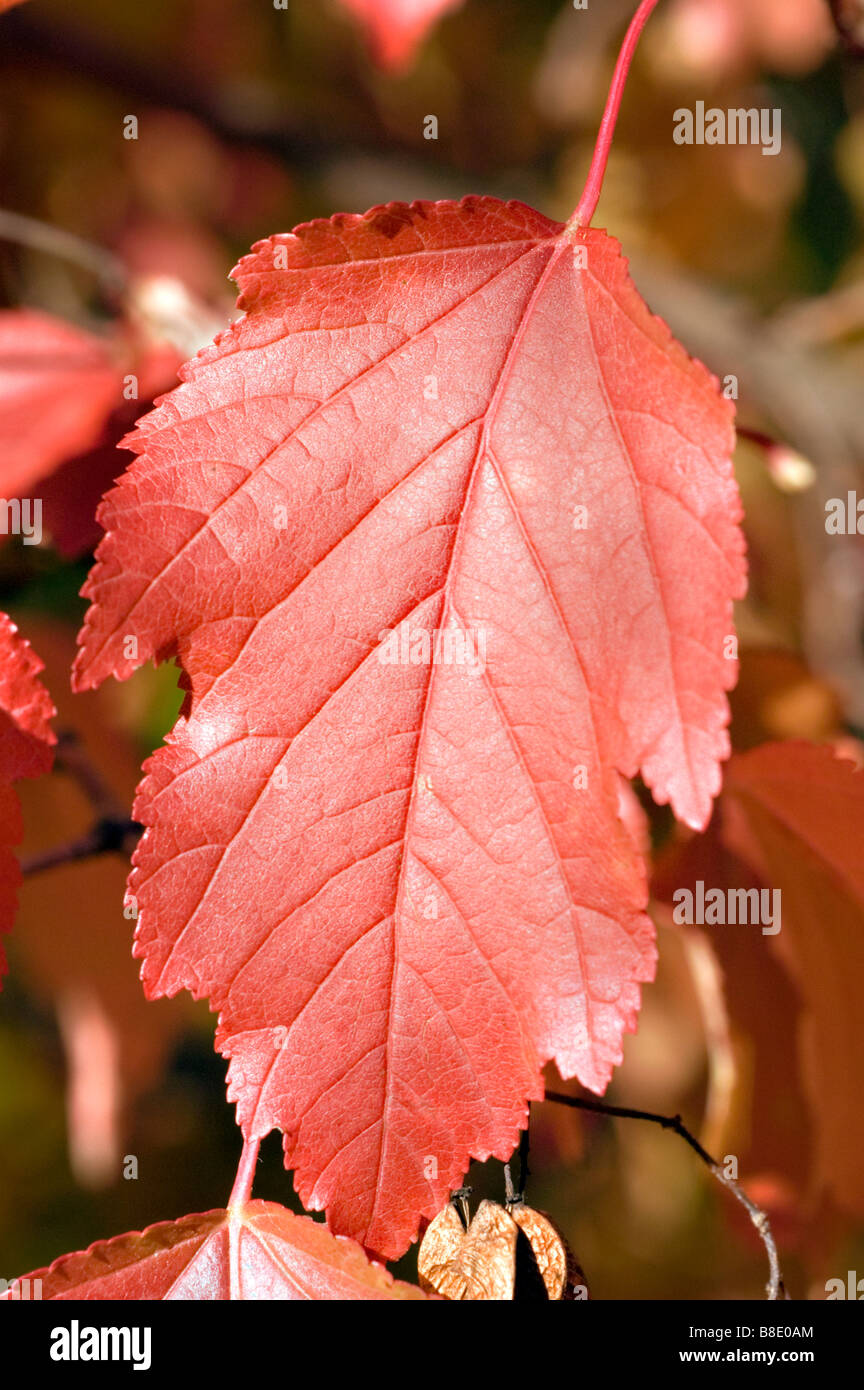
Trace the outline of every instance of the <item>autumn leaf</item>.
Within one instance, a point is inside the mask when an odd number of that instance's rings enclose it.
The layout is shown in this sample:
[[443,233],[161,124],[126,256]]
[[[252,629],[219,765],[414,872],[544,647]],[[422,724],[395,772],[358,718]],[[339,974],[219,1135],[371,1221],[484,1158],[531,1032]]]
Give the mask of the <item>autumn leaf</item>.
[[[747,924],[695,926],[673,925],[673,906],[681,889],[697,894],[700,880],[706,893],[711,890],[748,892],[763,887],[753,870],[725,842],[723,835],[723,797],[703,835],[680,831],[656,858],[651,877],[656,909],[664,912],[670,932],[702,934],[701,949],[713,957],[720,975],[721,1051],[711,1072],[719,1083],[716,1101],[709,1097],[710,1135],[701,1135],[710,1151],[737,1154],[750,1191],[752,1176],[769,1175],[805,1191],[812,1167],[811,1118],[802,1087],[795,1040],[801,1014],[801,998],[769,939]],[[717,1047],[717,1022],[709,1017],[707,1041]],[[733,734],[741,735],[733,716]],[[745,738],[752,726],[745,719]],[[747,667],[746,655],[742,661],[742,673]]]
[[41,1297],[46,1300],[202,1300],[342,1301],[423,1300],[427,1296],[417,1287],[395,1280],[383,1267],[369,1261],[360,1247],[346,1238],[331,1235],[324,1226],[271,1202],[253,1201],[242,1206],[157,1224],[142,1231],[95,1243],[88,1250],[58,1258],[51,1266],[18,1279],[2,1297],[13,1300],[30,1297],[35,1281],[41,1281]]
[[[21,891],[15,934],[15,974],[34,997],[55,1009],[66,1056],[67,1128],[71,1168],[78,1182],[94,1187],[114,1179],[119,1171],[132,1102],[156,1083],[194,1008],[187,997],[153,1006],[144,997],[131,951],[133,924],[123,906],[128,857],[118,852],[53,866],[50,871],[28,876]],[[131,807],[141,759],[130,733],[123,729],[122,706],[126,690],[113,685],[81,696],[68,691],[68,672],[74,653],[74,639],[66,626],[41,618],[30,620],[27,629],[45,664],[45,682],[56,697],[58,729],[75,737],[93,771],[100,775],[126,813]],[[83,837],[93,826],[94,807],[61,758],[52,777],[21,786],[25,855],[36,855]]]
[[460,6],[463,0],[341,0],[342,6],[365,26],[374,57],[384,68],[401,69],[410,65],[419,46],[434,23],[447,12]]
[[[21,875],[13,850],[20,842],[23,830],[20,807],[12,784],[22,778],[38,777],[50,769],[55,736],[49,724],[55,711],[47,692],[38,677],[42,664],[6,614],[0,614],[0,934],[10,929],[14,920]],[[6,970],[5,956],[0,948],[0,979]]]
[[[107,533],[85,592],[92,600],[75,675],[79,690],[176,654],[189,692],[180,721],[140,787],[134,814],[147,826],[129,888],[141,910],[135,948],[150,997],[189,989],[221,1012],[216,1045],[230,1060],[229,1091],[247,1140],[280,1127],[302,1201],[375,1252],[397,1256],[458,1184],[470,1157],[509,1156],[548,1059],[598,1093],[605,1088],[655,960],[641,852],[620,815],[620,778],[640,771],[655,795],[694,826],[705,823],[728,748],[731,598],[744,587],[739,505],[731,470],[731,406],[638,297],[616,241],[589,226],[612,130],[606,121],[578,211],[565,227],[520,204],[486,198],[382,207],[307,225],[259,244],[236,270],[243,316],[183,371],[184,380],[128,441],[142,455],[99,511]],[[627,34],[610,102],[620,99],[620,74],[655,0],[645,0]]]
[[735,757],[730,764],[723,796],[723,835],[728,845],[758,873],[761,883],[781,892],[781,930],[767,939],[790,973],[803,1005],[803,1017],[797,1041],[803,1081],[815,1121],[817,1179],[842,1206],[864,1213],[864,1188],[860,1158],[864,1142],[864,1123],[860,1103],[860,1078],[864,1064],[860,1016],[859,984],[864,968],[864,865],[860,828],[864,821],[864,776],[828,748],[798,742],[767,745]]
[[122,472],[131,457],[116,447],[141,413],[151,408],[155,397],[174,385],[181,358],[169,343],[139,341],[123,326],[115,327],[110,337],[100,338],[53,317],[30,310],[0,311],[0,488],[6,498],[39,489],[43,534],[64,556],[73,558],[94,548],[102,533],[94,518],[99,501]]
[[[86,593],[95,600],[83,637],[78,687],[177,651],[193,693],[169,746],[151,762],[134,814],[149,827],[131,887],[141,909],[137,948],[151,996],[187,987],[222,1011],[217,1045],[231,1058],[230,1087],[247,1138],[280,1126],[303,1199],[374,1250],[395,1255],[459,1181],[469,1155],[509,1154],[546,1059],[602,1092],[654,962],[640,860],[618,813],[618,775],[637,772],[691,824],[705,821],[727,747],[725,690],[736,672],[722,651],[742,570],[728,403],[636,295],[616,242],[594,229],[567,230],[523,206],[473,198],[460,203],[397,205],[307,226],[259,245],[237,270],[245,316],[186,369],[186,380],[128,442],[146,454],[101,508],[107,536]],[[425,664],[410,655],[442,631],[477,659]]]
[[679,889],[693,890],[701,879],[706,896],[713,889],[750,893],[779,891],[780,931],[767,933],[749,923],[704,928],[723,970],[727,1008],[739,1039],[740,1076],[737,1103],[749,1102],[741,1133],[741,1158],[751,1173],[774,1183],[777,1190],[826,1190],[841,1207],[864,1212],[864,1196],[859,1159],[864,1133],[860,1117],[859,1077],[864,1058],[859,1040],[857,990],[864,959],[864,895],[859,830],[864,814],[864,776],[826,746],[789,742],[766,745],[732,757],[714,820],[706,833],[670,847],[657,864],[652,887],[659,902],[671,905]]
[[122,376],[106,341],[51,316],[32,310],[8,310],[0,313],[0,475],[4,497],[23,494],[64,460],[92,448],[99,438],[108,415],[120,400]]
[[43,504],[43,525],[48,540],[65,558],[75,558],[95,548],[102,533],[95,517],[100,500],[122,473],[132,456],[117,446],[140,415],[152,408],[155,399],[175,384],[181,360],[173,347],[164,345],[138,351],[127,361],[136,379],[136,393],[133,399],[119,401],[104,419],[98,436],[86,451],[67,458],[40,482],[39,489]]

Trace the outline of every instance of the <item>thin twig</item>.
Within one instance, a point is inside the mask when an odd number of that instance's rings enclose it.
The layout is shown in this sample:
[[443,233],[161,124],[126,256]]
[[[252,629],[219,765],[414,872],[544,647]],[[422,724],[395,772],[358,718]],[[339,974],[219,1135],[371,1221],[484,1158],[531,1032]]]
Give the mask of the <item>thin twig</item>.
[[674,1132],[688,1144],[706,1165],[718,1181],[731,1192],[746,1210],[765,1248],[769,1264],[770,1276],[766,1288],[767,1299],[773,1301],[788,1297],[782,1278],[776,1245],[767,1215],[720,1166],[683,1124],[680,1115],[668,1116],[627,1107],[621,1107],[555,1092],[547,1091],[546,1100],[576,1108],[616,1117],[649,1121]]
[[126,820],[125,809],[90,758],[77,732],[69,728],[58,731],[55,762],[55,767],[69,774],[78,783],[99,819]]
[[26,877],[65,864],[113,852],[131,855],[144,828],[130,817],[89,757],[78,735],[72,730],[63,730],[58,733],[55,767],[73,778],[84,792],[95,813],[94,823],[84,835],[21,859],[21,873]]
[[513,1206],[524,1203],[529,1171],[528,1163],[530,1140],[530,1106],[527,1126],[521,1131],[518,1151],[519,1157],[519,1177],[518,1188],[514,1187],[510,1162],[504,1164],[505,1197],[505,1204],[509,1211]]
[[101,279],[111,290],[120,291],[125,287],[128,277],[125,267],[118,258],[98,245],[58,227],[7,209],[0,209],[0,240],[11,241],[76,264]]
[[63,864],[75,862],[108,853],[118,852],[127,856],[131,854],[144,828],[131,819],[115,820],[106,818],[98,820],[85,835],[24,858],[20,862],[21,873],[25,878]]

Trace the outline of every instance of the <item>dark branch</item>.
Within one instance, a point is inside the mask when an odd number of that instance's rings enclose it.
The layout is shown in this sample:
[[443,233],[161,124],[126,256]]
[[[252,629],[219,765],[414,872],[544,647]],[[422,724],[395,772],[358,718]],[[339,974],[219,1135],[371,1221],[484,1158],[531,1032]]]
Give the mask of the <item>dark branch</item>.
[[124,821],[128,819],[124,808],[89,757],[77,732],[72,729],[63,729],[58,732],[55,761],[55,768],[65,772],[77,782],[89,801],[97,817],[102,820]]
[[62,730],[58,735],[55,769],[65,772],[77,782],[93,808],[96,818],[90,829],[83,836],[21,859],[21,873],[26,877],[60,865],[114,852],[130,856],[144,828],[130,818],[87,754],[77,734],[71,730]]
[[690,1146],[721,1184],[729,1190],[746,1210],[764,1245],[769,1263],[770,1276],[766,1288],[766,1296],[771,1301],[788,1297],[782,1279],[776,1245],[767,1215],[720,1166],[683,1124],[680,1115],[668,1116],[636,1109],[611,1105],[604,1102],[589,1100],[556,1092],[546,1092],[546,1100],[576,1108],[616,1117],[649,1121],[674,1132]]
[[76,264],[97,277],[113,292],[125,289],[128,279],[126,268],[120,260],[102,247],[64,230],[16,212],[0,208],[0,239],[11,241]]
[[521,1131],[518,1151],[519,1159],[519,1172],[518,1189],[514,1188],[511,1171],[510,1163],[504,1164],[505,1194],[505,1203],[508,1208],[520,1203],[524,1202],[528,1178],[530,1174],[529,1164],[530,1142],[530,1104],[529,1106],[528,1125]]
[[127,856],[131,854],[144,828],[130,819],[119,821],[105,819],[97,821],[84,836],[22,859],[20,867],[23,876],[28,877],[57,866],[98,856],[105,853],[118,852]]

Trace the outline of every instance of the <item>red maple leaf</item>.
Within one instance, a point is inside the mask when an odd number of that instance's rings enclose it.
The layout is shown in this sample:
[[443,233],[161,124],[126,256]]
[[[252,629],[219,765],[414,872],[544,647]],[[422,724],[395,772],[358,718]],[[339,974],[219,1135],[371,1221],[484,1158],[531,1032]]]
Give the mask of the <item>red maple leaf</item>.
[[595,169],[577,216],[565,227],[522,205],[485,198],[391,206],[303,226],[258,245],[236,270],[244,316],[184,370],[184,380],[129,440],[143,454],[101,508],[104,527],[76,677],[79,689],[176,653],[189,691],[182,718],[141,785],[134,813],[147,827],[130,884],[140,909],[136,949],[151,996],[189,989],[221,1012],[216,1044],[231,1060],[228,1088],[247,1138],[281,1127],[302,1200],[375,1251],[395,1256],[443,1202],[472,1157],[510,1154],[547,1059],[597,1092],[605,1088],[655,960],[640,853],[619,815],[619,776],[641,772],[657,797],[694,826],[706,821],[728,747],[725,691],[737,670],[723,648],[744,574],[738,498],[731,471],[731,406],[638,297],[616,241],[581,224],[597,185]]
[[464,0],[340,0],[343,6],[365,25],[375,60],[387,69],[400,69],[409,65],[430,28],[443,14],[459,6]]
[[[49,723],[55,712],[47,692],[38,677],[42,664],[7,615],[0,613],[0,934],[10,929],[14,919],[21,873],[13,849],[22,839],[21,811],[12,783],[23,777],[40,776],[51,768],[55,738]],[[0,978],[6,971],[5,957],[0,949]]]
[[122,473],[132,456],[118,446],[136,420],[153,405],[154,399],[175,384],[181,359],[174,348],[167,346],[143,349],[128,361],[137,378],[137,398],[118,403],[102,422],[100,432],[86,451],[67,458],[40,482],[38,490],[42,498],[44,526],[51,543],[64,557],[75,558],[94,549],[102,534],[96,515],[100,499]]
[[122,375],[106,341],[61,320],[31,309],[0,312],[0,443],[3,495],[7,497],[25,492],[67,458],[91,448],[99,438],[108,415],[120,400]]
[[[52,316],[28,309],[0,311],[0,490],[5,498],[38,491],[45,531],[56,548],[67,557],[75,557],[94,547],[102,533],[94,518],[100,498],[122,472],[130,457],[116,447],[140,414],[152,406],[154,398],[175,383],[180,358],[173,346],[138,342],[123,326],[116,327],[110,337],[100,338]],[[124,398],[124,374],[127,370],[135,376],[135,399]]]
[[331,1235],[324,1226],[271,1202],[253,1201],[243,1206],[193,1215],[91,1245],[88,1250],[61,1257],[50,1266],[16,1280],[0,1298],[14,1300],[40,1297],[46,1300],[227,1300],[330,1301],[427,1300],[420,1288],[394,1280],[384,1268],[369,1261],[360,1247],[346,1238]]

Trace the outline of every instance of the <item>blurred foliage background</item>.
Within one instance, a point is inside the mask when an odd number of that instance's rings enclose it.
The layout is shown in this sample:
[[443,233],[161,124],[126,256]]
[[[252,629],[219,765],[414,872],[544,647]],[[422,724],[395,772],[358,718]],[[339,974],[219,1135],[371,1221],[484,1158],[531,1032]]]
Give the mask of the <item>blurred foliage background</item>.
[[[363,32],[336,0],[153,0],[144,7],[89,0],[33,0],[0,17],[0,306],[35,307],[107,336],[121,320],[185,358],[233,313],[229,269],[254,240],[308,219],[386,201],[484,192],[523,200],[563,220],[578,200],[620,35],[634,0],[466,0],[434,27],[408,67],[390,73],[374,63]],[[743,659],[732,734],[738,748],[779,736],[853,742],[864,730],[864,571],[859,537],[825,551],[824,500],[860,483],[862,459],[864,128],[864,7],[840,2],[845,40],[826,0],[661,0],[635,61],[596,223],[622,239],[647,300],[720,377],[738,377],[744,438],[737,459],[751,553],[752,589],[738,616]],[[240,1148],[207,1010],[184,999],[144,1004],[122,904],[126,862],[118,853],[27,878],[0,1007],[0,1275],[8,1278],[97,1239],[226,1202]],[[841,1210],[812,1169],[813,1117],[792,1064],[801,1001],[778,965],[758,947],[725,967],[727,991],[739,991],[732,1028],[704,945],[661,921],[660,970],[608,1098],[683,1117],[719,1154],[738,1153],[747,1187],[772,1212],[793,1297],[824,1297],[824,1279],[864,1266],[864,1199]],[[548,1103],[532,1108],[529,1200],[559,1220],[600,1298],[759,1297],[765,1256],[742,1214],[677,1138],[648,1125],[580,1115]],[[142,671],[126,685],[71,698],[67,673],[84,606],[77,595],[91,558],[11,541],[0,550],[0,599],[42,656],[63,727],[73,729],[116,796],[129,807],[141,760],[157,745],[179,708],[175,667]],[[752,146],[676,146],[672,112],[700,100],[717,107],[780,107],[784,141],[776,158]],[[83,833],[93,815],[74,780],[62,771],[24,791],[28,855]],[[275,1134],[266,1141],[255,1194],[297,1206]],[[492,1162],[469,1176],[477,1193],[503,1198],[502,1166]],[[670,835],[667,816],[649,811],[656,845]],[[423,137],[427,115],[437,116],[437,140]],[[127,116],[137,117],[138,139],[123,138]],[[410,1279],[417,1259],[409,1253],[398,1271]]]

